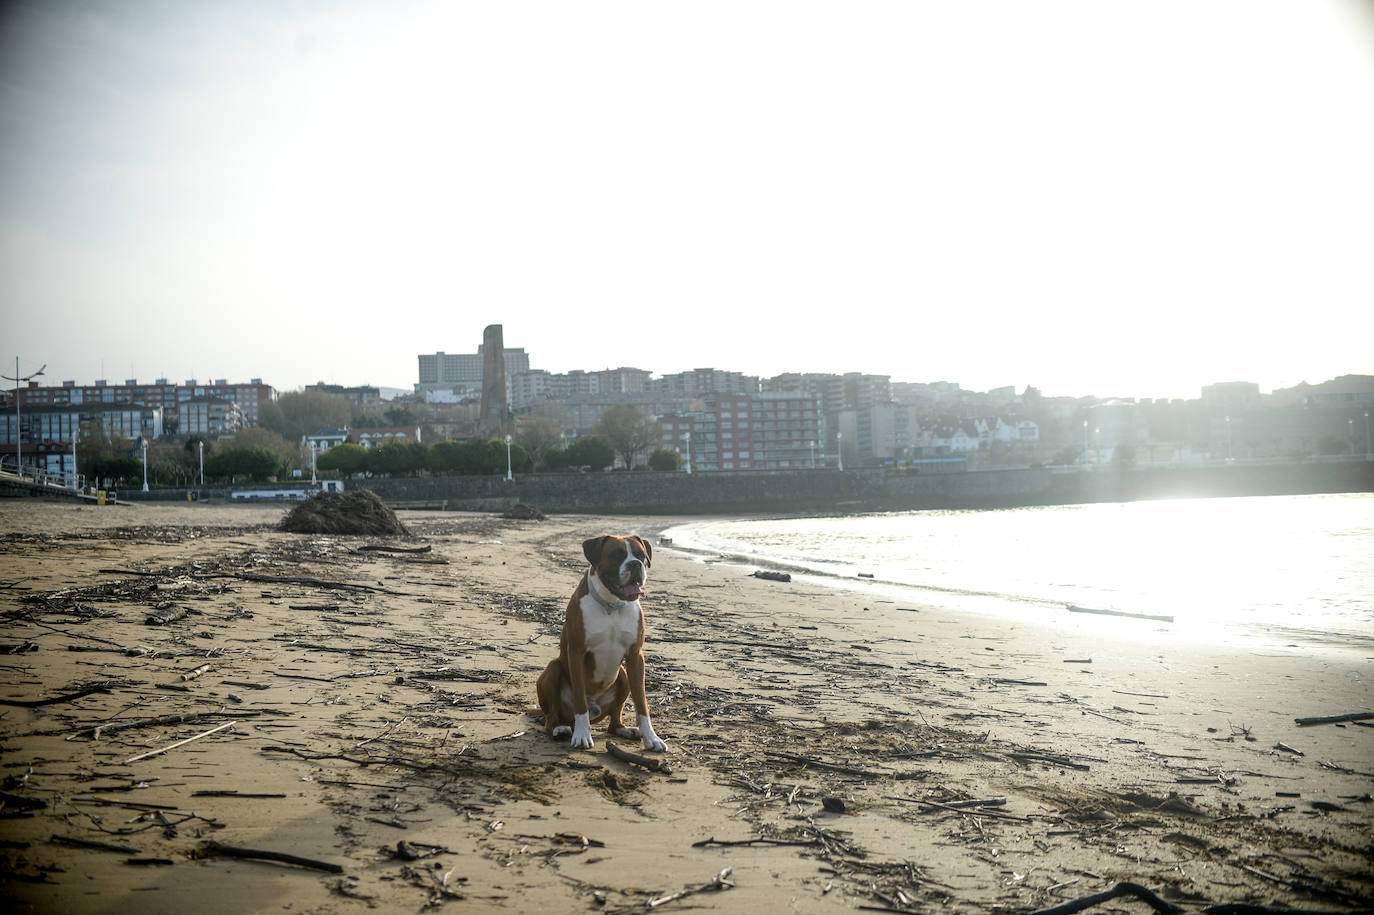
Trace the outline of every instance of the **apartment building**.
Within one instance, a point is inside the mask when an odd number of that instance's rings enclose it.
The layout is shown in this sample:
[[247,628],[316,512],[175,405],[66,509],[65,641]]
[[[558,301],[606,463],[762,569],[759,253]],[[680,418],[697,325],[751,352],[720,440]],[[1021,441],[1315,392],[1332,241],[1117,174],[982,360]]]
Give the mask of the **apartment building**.
[[719,394],[706,396],[694,401],[691,410],[660,416],[660,447],[677,451],[685,460],[689,458],[694,471],[717,471],[804,468],[819,466],[818,450],[823,430],[818,401],[810,394]]
[[245,412],[236,401],[223,397],[202,395],[179,402],[179,435],[191,438],[197,437],[212,438],[233,434],[249,425]]
[[[416,394],[424,394],[435,391],[464,391],[481,392],[484,362],[484,345],[479,345],[476,354],[450,354],[442,351],[432,354],[419,354],[418,359],[418,381],[415,387]],[[509,391],[510,381],[520,374],[530,370],[530,359],[524,348],[503,348]]]
[[306,385],[304,390],[315,391],[345,398],[356,408],[367,411],[378,411],[381,407],[380,388],[366,385],[346,387],[338,385],[319,382],[312,385]]
[[756,376],[751,376],[736,372],[723,371],[712,368],[699,368],[687,372],[665,375],[649,383],[649,388],[657,393],[674,396],[694,397],[712,394],[757,394],[760,390],[760,379]]
[[178,434],[184,436],[194,435],[203,433],[187,431],[185,417],[181,415],[182,405],[203,398],[215,398],[229,401],[235,404],[242,416],[241,426],[258,425],[261,407],[276,398],[276,391],[269,385],[264,384],[260,378],[254,378],[248,383],[230,383],[224,378],[201,384],[195,379],[189,379],[177,388],[178,410]]
[[20,451],[24,466],[58,474],[71,471],[71,449],[75,442],[98,432],[110,438],[136,441],[140,439],[155,440],[163,434],[161,408],[138,405],[93,403],[48,405],[35,403],[25,408],[22,403],[18,422],[12,410],[0,413],[0,459],[13,466],[16,450]]

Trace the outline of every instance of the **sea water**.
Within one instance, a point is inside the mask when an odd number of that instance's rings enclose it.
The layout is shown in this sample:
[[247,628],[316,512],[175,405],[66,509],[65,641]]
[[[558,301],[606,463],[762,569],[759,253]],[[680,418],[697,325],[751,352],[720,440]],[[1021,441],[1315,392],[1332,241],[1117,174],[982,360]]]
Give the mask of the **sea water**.
[[812,576],[832,584],[893,589],[925,604],[1034,616],[1066,613],[1068,607],[1175,618],[1176,631],[1193,634],[1244,631],[1279,639],[1308,637],[1374,649],[1374,494],[1319,495],[1168,500],[991,510],[919,511],[826,517],[713,520],[682,525],[662,532],[674,545],[708,555],[723,554]]

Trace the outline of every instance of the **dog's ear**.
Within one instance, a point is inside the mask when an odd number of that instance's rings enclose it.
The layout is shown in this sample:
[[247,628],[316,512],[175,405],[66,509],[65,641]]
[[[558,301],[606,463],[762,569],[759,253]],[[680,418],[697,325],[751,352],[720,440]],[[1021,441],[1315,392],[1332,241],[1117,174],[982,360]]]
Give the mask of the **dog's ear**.
[[630,539],[639,543],[643,550],[645,558],[645,563],[646,567],[651,567],[652,551],[652,546],[650,541],[637,535],[633,535]]
[[601,535],[603,536],[587,539],[583,544],[584,555],[592,566],[597,566],[600,561],[601,555],[609,535]]

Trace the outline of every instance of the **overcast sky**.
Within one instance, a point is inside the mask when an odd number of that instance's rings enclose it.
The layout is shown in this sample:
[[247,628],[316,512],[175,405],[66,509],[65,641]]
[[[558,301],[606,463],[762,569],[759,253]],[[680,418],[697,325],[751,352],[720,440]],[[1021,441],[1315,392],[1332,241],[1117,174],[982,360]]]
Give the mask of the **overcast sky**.
[[0,4],[0,369],[48,367],[44,382],[259,377],[283,391],[316,381],[410,387],[420,352],[476,352],[485,324],[504,323],[506,342],[549,371],[633,366],[661,374],[707,366],[765,376],[791,371],[884,373],[899,381],[955,381],[970,389],[1033,385],[1052,395],[1196,397],[1204,383],[1248,379],[1266,390],[1374,369],[1374,15],[1355,0],[1071,2],[838,2],[550,3],[33,0]]

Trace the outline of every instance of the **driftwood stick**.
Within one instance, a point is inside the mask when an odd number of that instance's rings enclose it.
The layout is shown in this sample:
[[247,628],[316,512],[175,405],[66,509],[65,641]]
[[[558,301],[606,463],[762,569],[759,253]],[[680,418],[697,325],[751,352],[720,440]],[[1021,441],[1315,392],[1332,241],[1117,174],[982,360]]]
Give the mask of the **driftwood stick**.
[[732,871],[732,867],[726,867],[718,873],[712,881],[685,889],[679,892],[670,894],[649,900],[645,905],[651,909],[706,891],[720,891],[733,888],[735,884],[728,879]]
[[241,572],[232,573],[232,577],[248,581],[274,583],[303,584],[328,589],[339,589],[362,590],[395,595],[400,593],[381,587],[327,580],[309,576],[282,576],[259,573]]
[[819,846],[824,844],[821,839],[799,840],[785,840],[760,837],[743,840],[717,840],[713,838],[692,843],[693,848],[718,847],[741,847],[759,845],[790,846]]
[[1053,765],[1058,765],[1077,770],[1090,771],[1090,766],[1072,761],[1064,757],[1048,754],[1029,752],[1012,752],[1007,755],[1015,759],[1037,761]]
[[663,774],[671,774],[671,770],[659,759],[646,756],[628,751],[608,741],[606,745],[608,753],[616,758],[628,763],[639,766],[651,771]]
[[1092,608],[1086,608],[1073,605],[1066,605],[1069,612],[1141,619],[1174,623],[1174,617],[1170,615],[1157,615]]
[[138,849],[128,846],[61,835],[52,835],[50,842],[76,847],[112,851],[124,854],[138,854]]
[[831,763],[782,751],[770,751],[768,755],[782,758],[799,764],[866,778],[883,778],[894,777],[895,773],[875,770],[868,770]]
[[1300,727],[1324,724],[1362,721],[1374,719],[1374,713],[1353,713],[1330,716],[1297,718],[1293,720]]
[[1005,798],[988,801],[961,802],[954,804],[950,804],[923,799],[897,796],[885,796],[887,799],[937,808],[969,815],[982,816],[1026,822],[1030,822],[1031,818],[1014,815],[998,811],[979,809],[974,805],[983,804],[1005,804]]
[[432,546],[428,545],[417,547],[405,547],[375,544],[368,544],[357,548],[355,552],[379,552],[402,553],[427,553],[432,550]]
[[1147,903],[1157,912],[1170,913],[1183,913],[1183,909],[1160,898],[1150,890],[1131,882],[1121,882],[1110,890],[1093,895],[1084,897],[1049,908],[1037,910],[1029,915],[1069,915],[1121,896],[1132,895]]
[[167,724],[185,723],[211,716],[214,712],[196,712],[169,715],[126,721],[114,721],[91,727],[83,728],[70,736],[68,740],[84,735],[88,735],[93,739],[98,739],[102,734],[131,728]]
[[336,864],[269,850],[259,850],[227,845],[212,840],[205,843],[204,850],[209,854],[290,864],[333,873],[343,873],[343,867]]
[[0,698],[0,705],[4,705],[28,708],[36,708],[71,701],[98,692],[108,692],[111,687],[117,685],[117,681],[109,681],[90,686],[73,692],[36,700],[17,700]]
[[231,727],[236,723],[231,721],[191,737],[173,743],[167,746],[134,756],[124,761],[126,765],[160,754],[219,732]]

